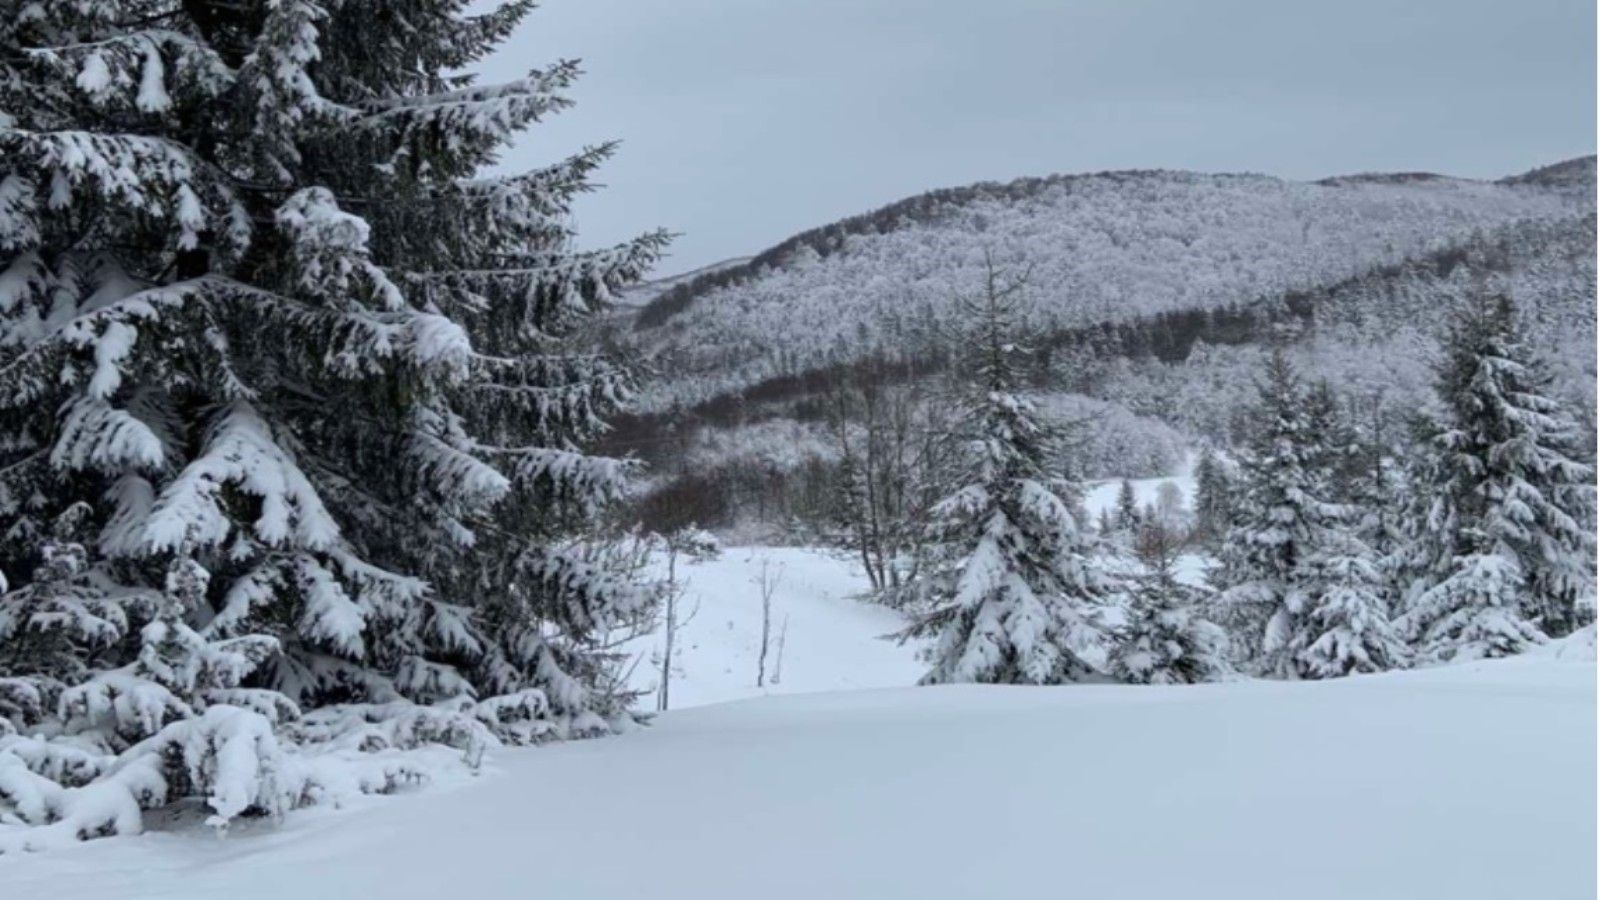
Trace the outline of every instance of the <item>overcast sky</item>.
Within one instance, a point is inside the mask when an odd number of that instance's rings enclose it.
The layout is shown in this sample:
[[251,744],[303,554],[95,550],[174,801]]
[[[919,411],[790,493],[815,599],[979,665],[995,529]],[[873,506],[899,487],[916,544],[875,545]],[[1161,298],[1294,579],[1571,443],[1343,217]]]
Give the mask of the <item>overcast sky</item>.
[[657,225],[683,233],[659,275],[759,251],[793,233],[933,188],[1051,173],[1133,168],[1251,171],[1302,179],[1365,171],[1423,170],[1491,178],[1595,151],[1595,6],[1593,0],[752,0],[545,0],[485,73],[498,81],[557,58],[580,57],[587,73],[571,94],[579,106],[529,131],[504,161],[513,170],[548,163],[586,144],[621,138],[621,153],[599,176],[607,189],[581,201],[578,223],[585,245],[608,244]]

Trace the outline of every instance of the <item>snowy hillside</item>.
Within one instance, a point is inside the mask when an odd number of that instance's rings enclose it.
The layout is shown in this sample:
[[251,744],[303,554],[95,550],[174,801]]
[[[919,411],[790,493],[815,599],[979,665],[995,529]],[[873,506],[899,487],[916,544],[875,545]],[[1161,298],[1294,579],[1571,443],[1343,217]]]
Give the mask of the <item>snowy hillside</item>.
[[1029,305],[1041,324],[1052,330],[1118,321],[1181,309],[1212,309],[1326,286],[1441,249],[1472,235],[1520,220],[1568,220],[1593,211],[1592,159],[1587,180],[1534,178],[1489,183],[1436,176],[1368,176],[1301,183],[1254,175],[1208,175],[1184,172],[1123,172],[1035,179],[935,192],[797,236],[742,265],[720,269],[661,293],[640,316],[641,337],[671,376],[652,386],[647,401],[658,408],[700,401],[771,378],[888,350],[905,353],[932,339],[953,295],[975,289],[986,250],[995,252],[1006,267],[1031,272]]
[[817,497],[842,461],[834,425],[841,386],[934,396],[945,390],[960,349],[949,337],[951,303],[979,288],[988,253],[1005,275],[1028,274],[1018,302],[1029,318],[1028,388],[1053,420],[1078,424],[1073,470],[1088,478],[1168,473],[1186,445],[1233,446],[1249,425],[1240,415],[1271,347],[1363,409],[1375,431],[1406,434],[1414,413],[1432,403],[1433,364],[1449,311],[1478,286],[1513,296],[1553,381],[1552,393],[1586,422],[1594,403],[1594,158],[1586,157],[1494,183],[1415,175],[1349,177],[1304,184],[1263,177],[1144,171],[1050,178],[938,191],[796,236],[750,260],[685,280],[625,317],[648,373],[641,400],[604,440],[606,453],[640,455],[651,467],[644,518],[653,526],[677,517],[762,540],[784,534],[794,520],[817,521]]
[[1595,895],[1595,667],[1588,658],[1543,656],[1318,683],[1241,682],[1180,688],[956,686],[767,698],[668,713],[654,726],[619,738],[504,753],[472,784],[297,814],[282,829],[244,822],[226,839],[155,833],[0,861],[0,895],[58,900],[279,900],[284,897],[615,900],[644,896],[664,900],[963,900],[1061,895],[1143,900],[1197,897],[1237,900],[1418,900],[1422,898],[1578,900]]

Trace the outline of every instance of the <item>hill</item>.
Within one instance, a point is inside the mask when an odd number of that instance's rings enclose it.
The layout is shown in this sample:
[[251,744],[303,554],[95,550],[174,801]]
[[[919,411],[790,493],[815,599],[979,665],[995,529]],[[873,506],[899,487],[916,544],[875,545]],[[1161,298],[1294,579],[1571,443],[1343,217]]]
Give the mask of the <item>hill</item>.
[[1449,248],[1475,235],[1521,221],[1576,221],[1594,210],[1594,160],[1590,156],[1492,183],[1427,174],[1366,175],[1303,183],[1261,176],[1145,171],[1047,177],[932,192],[795,236],[743,262],[691,278],[664,291],[639,312],[636,337],[663,373],[644,400],[647,410],[693,405],[774,379],[875,355],[921,355],[939,341],[939,324],[954,295],[974,289],[986,251],[1011,271],[1029,273],[1031,307],[1042,328],[1059,331],[1179,310],[1205,310],[1311,291]]

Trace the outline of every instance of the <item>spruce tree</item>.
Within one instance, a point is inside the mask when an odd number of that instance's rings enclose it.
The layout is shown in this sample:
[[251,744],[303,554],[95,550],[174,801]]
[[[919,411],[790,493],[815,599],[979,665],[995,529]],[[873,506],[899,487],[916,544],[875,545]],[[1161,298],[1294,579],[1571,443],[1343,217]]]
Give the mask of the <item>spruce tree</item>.
[[1116,525],[1119,530],[1131,533],[1136,530],[1141,520],[1141,516],[1132,484],[1128,479],[1123,479],[1119,486],[1116,504]]
[[[11,730],[42,726],[91,748],[70,779],[86,789],[120,771],[150,774],[126,795],[147,806],[191,789],[209,795],[221,821],[259,800],[270,751],[253,786],[199,784],[225,722],[234,734],[288,735],[296,711],[336,703],[384,704],[366,719],[503,694],[513,700],[478,703],[479,720],[520,741],[602,731],[622,713],[615,696],[599,692],[597,637],[611,622],[637,614],[650,595],[575,547],[599,506],[619,493],[628,465],[581,451],[629,387],[625,371],[574,344],[592,310],[650,266],[666,240],[656,233],[605,251],[575,251],[567,211],[609,145],[523,175],[476,177],[518,131],[565,106],[577,65],[562,61],[505,85],[480,85],[461,71],[505,39],[533,6],[521,0],[475,14],[461,0],[408,0],[376,6],[300,0],[261,3],[104,1],[13,5],[0,19],[0,528],[0,565],[11,585],[0,601],[0,695],[39,697],[39,712],[6,713]],[[35,777],[53,778],[46,751],[11,744]],[[181,738],[212,749],[174,757],[141,736]],[[147,768],[116,761],[129,746],[158,753]],[[122,816],[85,825],[88,834],[137,826]],[[109,720],[95,698],[118,696]],[[181,757],[200,768],[167,771]],[[427,733],[452,741],[454,725]]]
[[1233,513],[1230,479],[1221,461],[1209,445],[1202,449],[1194,470],[1195,482],[1195,539],[1206,547],[1215,547],[1230,526]]
[[1259,390],[1255,429],[1243,456],[1241,478],[1244,488],[1234,527],[1229,530],[1214,577],[1221,591],[1218,600],[1224,620],[1240,636],[1239,649],[1247,664],[1257,672],[1284,678],[1323,678],[1403,666],[1408,654],[1397,637],[1374,553],[1357,536],[1358,510],[1330,501],[1333,453],[1328,447],[1337,405],[1322,389],[1306,389],[1282,353],[1274,351]]
[[1072,509],[1072,486],[1046,469],[1054,433],[1029,400],[1019,395],[1021,346],[1017,294],[1025,288],[1022,280],[1003,282],[991,262],[982,294],[961,301],[962,345],[967,348],[964,416],[958,432],[965,445],[964,471],[958,488],[933,507],[930,537],[936,561],[925,574],[931,610],[915,622],[906,635],[935,637],[927,655],[932,665],[923,682],[1057,683],[1095,677],[1103,669],[1106,635],[1099,621],[1101,607],[1111,601],[1117,586],[1089,557],[1089,537],[1082,533]]
[[1435,384],[1443,415],[1438,422],[1424,425],[1423,459],[1406,528],[1410,542],[1402,554],[1407,593],[1404,620],[1421,653],[1429,660],[1509,655],[1550,637],[1564,636],[1592,619],[1594,572],[1594,469],[1577,455],[1578,435],[1570,417],[1545,392],[1549,381],[1525,341],[1514,304],[1507,296],[1481,294],[1471,297],[1452,318]]
[[1152,514],[1141,527],[1134,547],[1144,570],[1135,579],[1128,598],[1126,623],[1120,628],[1109,656],[1109,671],[1116,679],[1130,683],[1181,684],[1220,680],[1232,672],[1228,659],[1228,636],[1222,628],[1203,617],[1206,592],[1175,579],[1175,562],[1186,540],[1177,523]]
[[1377,556],[1357,535],[1352,507],[1335,508],[1300,567],[1304,596],[1283,650],[1296,677],[1320,679],[1401,668],[1410,662],[1410,653],[1395,624],[1384,575]]
[[1300,565],[1313,539],[1315,511],[1308,507],[1314,495],[1314,460],[1310,451],[1303,385],[1283,354],[1276,350],[1270,357],[1264,379],[1259,383],[1254,425],[1241,458],[1241,491],[1233,525],[1228,531],[1212,578],[1219,590],[1217,601],[1220,619],[1234,632],[1241,662],[1257,671],[1282,675],[1293,671],[1286,645],[1293,627],[1291,617],[1300,597]]

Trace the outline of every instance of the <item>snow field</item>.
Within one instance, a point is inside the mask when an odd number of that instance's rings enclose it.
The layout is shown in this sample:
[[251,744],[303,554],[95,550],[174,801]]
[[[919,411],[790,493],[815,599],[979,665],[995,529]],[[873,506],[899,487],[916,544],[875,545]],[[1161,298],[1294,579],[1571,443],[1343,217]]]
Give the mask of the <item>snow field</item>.
[[[678,563],[678,577],[686,586],[680,605],[680,622],[692,615],[677,636],[670,706],[676,709],[763,695],[914,685],[926,668],[915,659],[915,647],[886,639],[906,624],[896,612],[855,599],[869,588],[864,575],[846,558],[807,547],[736,547],[724,549],[716,560]],[[623,649],[639,658],[629,683],[652,692],[659,683],[659,655],[664,637],[657,633],[628,643]],[[775,578],[767,684],[756,688],[762,614],[759,578],[765,561],[770,577]],[[641,701],[642,708],[653,708],[653,695]],[[665,566],[658,561],[656,575],[665,575]]]
[[1581,899],[1595,895],[1595,668],[1581,651],[1316,683],[1243,682],[1175,688],[1117,686],[1038,688],[959,686],[774,697],[668,712],[652,726],[618,738],[501,754],[489,773],[464,788],[365,800],[353,811],[312,810],[277,829],[246,829],[222,841],[161,832],[0,861],[0,894],[58,900],[188,898],[467,898],[863,900],[1068,896],[1253,900]]

